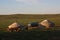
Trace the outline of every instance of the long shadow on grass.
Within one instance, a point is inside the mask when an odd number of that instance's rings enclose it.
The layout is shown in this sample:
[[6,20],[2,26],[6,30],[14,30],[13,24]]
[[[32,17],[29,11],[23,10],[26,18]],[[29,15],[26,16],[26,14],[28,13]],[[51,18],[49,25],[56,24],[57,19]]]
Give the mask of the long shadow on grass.
[[0,32],[0,40],[60,40],[60,31],[42,31],[44,32],[40,31],[31,31],[27,32],[23,31],[25,32]]

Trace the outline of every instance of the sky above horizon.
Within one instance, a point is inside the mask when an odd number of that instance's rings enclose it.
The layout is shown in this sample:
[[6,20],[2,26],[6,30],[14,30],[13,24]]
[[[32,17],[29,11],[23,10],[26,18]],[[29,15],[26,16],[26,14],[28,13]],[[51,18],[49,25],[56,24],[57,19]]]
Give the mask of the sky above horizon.
[[60,13],[60,0],[0,0],[0,14],[18,14],[16,13],[21,14],[31,14],[29,13],[34,14],[49,14],[52,13],[50,14],[54,13],[52,14],[59,13]]

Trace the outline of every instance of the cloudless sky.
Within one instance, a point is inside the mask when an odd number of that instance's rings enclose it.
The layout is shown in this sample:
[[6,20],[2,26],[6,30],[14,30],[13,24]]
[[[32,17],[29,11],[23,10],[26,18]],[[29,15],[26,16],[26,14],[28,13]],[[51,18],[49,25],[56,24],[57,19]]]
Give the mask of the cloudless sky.
[[55,13],[53,14],[58,13],[60,13],[60,0],[0,0],[0,14],[17,14],[18,13],[23,14],[21,13],[26,14],[31,14],[29,13],[34,14],[46,14],[47,13],[48,14],[52,13],[50,14]]

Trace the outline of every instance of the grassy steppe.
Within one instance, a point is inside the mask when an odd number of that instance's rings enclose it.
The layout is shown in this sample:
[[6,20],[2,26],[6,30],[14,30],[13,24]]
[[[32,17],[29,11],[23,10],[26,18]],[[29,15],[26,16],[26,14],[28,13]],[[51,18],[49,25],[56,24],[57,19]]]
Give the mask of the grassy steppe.
[[30,31],[28,32],[10,32],[12,33],[6,32],[0,32],[0,40],[60,40],[60,31],[42,31],[44,32],[40,31]]
[[59,26],[60,24],[60,14],[56,14],[55,15],[53,14],[52,14],[48,15],[50,14],[46,15],[33,15],[25,14],[27,15],[21,14],[17,14],[13,15],[0,15],[0,29],[1,31],[5,31],[8,25],[9,25],[15,21],[17,20],[18,23],[22,23],[22,24],[26,25],[30,22],[40,22],[46,19],[48,19],[52,21],[57,25],[55,26]]
[[15,21],[16,19],[18,23],[21,23],[26,25],[30,22],[37,22],[35,21],[39,22],[44,21],[42,20],[48,19],[52,21],[57,25],[55,26],[59,26],[60,24],[59,20],[60,22],[60,14],[57,14],[53,15],[55,14],[45,15],[30,15],[26,14],[28,15],[20,14],[16,14],[18,15],[0,15],[0,30],[5,30],[7,27],[9,25]]
[[[60,14],[57,14],[53,15],[55,14],[51,15],[25,15],[20,14],[16,15],[0,15],[0,40],[60,40],[60,28],[57,27],[60,26]],[[27,31],[17,32],[6,32],[6,30],[8,26],[9,25],[15,21],[17,20],[18,23],[22,23],[22,24],[26,25],[30,22],[40,22],[46,19],[47,19],[48,19],[54,22],[56,27],[48,29],[45,31],[41,31],[41,29],[35,29]],[[44,28],[43,30],[45,30]],[[58,31],[57,32],[57,30],[58,30]]]

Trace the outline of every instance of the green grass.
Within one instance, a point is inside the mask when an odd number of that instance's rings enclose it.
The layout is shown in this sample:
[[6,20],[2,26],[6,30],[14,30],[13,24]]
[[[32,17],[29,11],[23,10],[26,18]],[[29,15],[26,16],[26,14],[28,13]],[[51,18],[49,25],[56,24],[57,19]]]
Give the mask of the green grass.
[[10,32],[12,33],[8,32],[0,32],[0,40],[60,40],[60,31],[42,31],[44,32],[40,31],[30,31],[28,32]]
[[46,19],[48,19],[54,22],[56,26],[59,26],[60,24],[60,14],[57,14],[53,15],[55,14],[48,15],[50,14],[46,15],[28,15],[21,14],[17,15],[0,15],[0,30],[2,31],[6,31],[6,28],[12,23],[17,20],[18,23],[22,23],[22,24],[26,25],[30,22],[40,22]]
[[[57,26],[60,26],[60,14],[58,14],[56,15],[56,14],[55,15],[53,14],[53,15],[22,15],[21,13],[20,15],[0,15],[0,40],[60,40],[60,28],[58,28]],[[42,29],[33,29],[28,31],[22,31],[22,32],[6,32],[7,30],[6,30],[9,25],[17,20],[18,23],[22,23],[22,24],[27,25],[29,22],[40,22],[43,21],[43,20],[48,19],[54,22],[56,27],[50,28],[49,29],[43,29],[43,30]],[[44,31],[45,30],[45,31]]]

